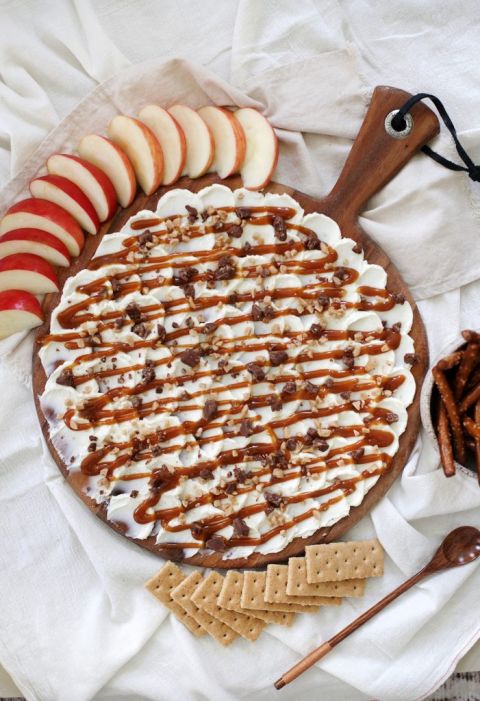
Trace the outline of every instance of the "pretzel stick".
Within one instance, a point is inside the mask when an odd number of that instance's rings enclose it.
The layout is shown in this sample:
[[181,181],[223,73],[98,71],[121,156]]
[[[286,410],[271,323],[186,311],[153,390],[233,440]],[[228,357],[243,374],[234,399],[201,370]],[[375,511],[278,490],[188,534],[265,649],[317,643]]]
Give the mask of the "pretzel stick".
[[456,455],[459,462],[464,466],[466,457],[464,440],[461,421],[459,412],[455,402],[455,398],[444,373],[441,369],[435,366],[432,371],[433,377],[436,384],[446,410],[452,429],[453,437],[456,450]]
[[480,440],[480,425],[475,422],[469,417],[465,417],[463,423],[464,426],[469,435],[473,437],[475,441]]
[[473,342],[480,343],[480,335],[477,331],[469,330],[468,329],[461,332],[464,339],[468,342]]
[[470,390],[470,391],[462,400],[459,406],[459,410],[462,414],[466,412],[472,404],[474,404],[480,397],[480,382]]
[[[476,464],[477,478],[480,485],[480,438],[475,440],[475,462]],[[480,399],[475,406],[474,415],[475,423],[480,426]]]
[[480,344],[473,342],[469,342],[465,350],[455,377],[455,396],[458,400],[463,393],[465,387],[468,379],[473,369],[476,365],[478,361],[480,353]]
[[450,430],[448,418],[445,406],[441,401],[438,417],[437,430],[437,436],[443,470],[446,477],[450,477],[454,475],[456,470],[454,460],[453,452],[450,435]]
[[466,389],[469,389],[474,386],[480,383],[480,365],[477,365],[477,366],[473,371],[470,376],[467,383]]
[[438,361],[437,367],[442,370],[449,370],[459,364],[463,359],[463,351],[456,351]]

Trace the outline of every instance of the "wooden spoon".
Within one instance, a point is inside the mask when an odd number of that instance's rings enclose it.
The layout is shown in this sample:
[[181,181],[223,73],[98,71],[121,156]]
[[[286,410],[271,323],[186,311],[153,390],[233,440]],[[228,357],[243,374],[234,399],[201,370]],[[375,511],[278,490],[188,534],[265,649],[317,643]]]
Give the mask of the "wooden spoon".
[[334,647],[399,596],[425,577],[437,572],[470,563],[480,556],[480,531],[474,527],[464,526],[454,530],[447,535],[429,563],[415,575],[406,581],[329,640],[312,651],[277,680],[274,685],[276,689],[280,689],[295,679],[328,653]]

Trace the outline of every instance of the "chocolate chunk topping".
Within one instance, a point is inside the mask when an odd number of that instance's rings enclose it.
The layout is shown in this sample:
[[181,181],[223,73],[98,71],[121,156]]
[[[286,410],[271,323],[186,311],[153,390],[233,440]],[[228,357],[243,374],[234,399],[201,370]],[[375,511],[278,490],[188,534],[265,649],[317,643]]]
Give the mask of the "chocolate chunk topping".
[[257,381],[263,381],[265,378],[265,372],[261,366],[253,362],[249,362],[251,363],[247,363],[246,368]]
[[266,304],[264,307],[263,311],[264,317],[264,321],[268,321],[272,320],[275,316],[275,311],[272,305]]
[[235,277],[236,267],[232,257],[226,256],[222,256],[219,260],[218,267],[214,273],[214,280],[227,280],[231,279]]
[[272,366],[276,367],[284,363],[288,360],[288,352],[281,350],[269,350],[269,356],[270,362]]
[[214,333],[216,329],[217,324],[212,322],[209,322],[205,323],[202,329],[202,332],[206,335],[210,335]]
[[180,354],[180,358],[184,364],[188,365],[192,368],[197,366],[200,361],[200,352],[195,349],[187,349]]
[[297,442],[295,438],[288,438],[286,442],[286,447],[289,451],[293,451],[295,450],[297,446]]
[[191,533],[193,538],[198,541],[202,541],[204,539],[206,531],[205,532],[205,527],[198,523],[193,523],[190,527]]
[[225,490],[225,492],[228,494],[232,494],[236,492],[237,488],[237,483],[235,482],[230,482],[226,485]]
[[208,480],[213,479],[214,476],[212,471],[207,469],[202,469],[199,474],[199,477],[204,480]]
[[361,244],[358,242],[357,242],[352,249],[353,252],[357,254],[363,253],[362,252],[363,250]]
[[127,314],[133,322],[137,323],[141,321],[142,317],[141,310],[138,304],[134,303],[135,302],[130,302],[127,306],[125,310]]
[[401,293],[392,293],[391,296],[394,302],[401,305],[405,303],[406,299],[404,295]]
[[227,543],[226,539],[222,536],[218,535],[215,535],[207,540],[205,544],[206,548],[211,549],[217,552],[224,552],[227,548]]
[[242,436],[247,437],[251,435],[253,433],[254,429],[253,424],[251,420],[247,418],[243,418],[240,424],[239,434]]
[[131,397],[131,403],[134,408],[139,408],[142,406],[143,402],[142,398],[138,396],[134,395],[136,396]]
[[185,558],[185,554],[183,549],[178,547],[172,548],[163,548],[163,553],[165,558],[173,562],[182,562]]
[[155,379],[156,374],[155,373],[155,367],[153,361],[146,361],[145,366],[142,371],[142,378],[143,382],[147,384],[153,382]]
[[336,277],[342,281],[346,280],[349,276],[349,272],[347,268],[341,266],[341,267],[336,268],[334,272],[335,277]]
[[242,253],[245,257],[245,255],[249,255],[252,249],[252,247],[251,245],[248,241],[244,243],[242,250]]
[[191,267],[187,268],[181,269],[175,272],[173,276],[172,283],[174,285],[181,286],[185,285],[191,281],[198,271],[196,268]]
[[324,439],[316,439],[314,443],[315,446],[319,451],[324,452],[328,450],[328,442]]
[[282,409],[283,403],[281,397],[277,395],[274,395],[270,401],[270,406],[273,411],[279,411]]
[[195,287],[193,283],[189,283],[183,287],[184,293],[187,298],[195,299]]
[[64,369],[60,374],[56,380],[57,384],[67,386],[73,387],[75,386],[73,373],[71,369]]
[[138,237],[139,244],[140,246],[144,246],[148,243],[152,242],[153,240],[153,235],[151,231],[147,229]]
[[235,305],[238,301],[239,298],[237,293],[235,291],[228,296],[228,300],[229,304]]
[[325,331],[325,327],[320,324],[312,324],[310,327],[310,333],[312,334],[313,338],[320,338],[324,331]]
[[242,234],[243,230],[241,226],[237,225],[230,225],[226,230],[226,232],[230,237],[235,238],[240,238]]
[[316,234],[312,232],[309,232],[306,236],[304,244],[306,249],[308,250],[312,250],[319,249],[320,247],[320,243],[321,243]]
[[205,402],[202,413],[204,419],[209,421],[215,417],[217,413],[218,405],[217,400],[210,399]]
[[190,205],[186,205],[185,208],[188,213],[188,219],[190,224],[194,223],[198,216],[198,210],[194,207]]
[[236,216],[243,220],[244,219],[248,219],[251,215],[251,210],[248,208],[242,207],[240,207],[235,209]]
[[112,278],[111,280],[112,294],[115,299],[120,295],[122,289],[122,285],[121,284],[116,278]]
[[97,444],[95,442],[91,442],[88,446],[87,450],[89,451],[87,452],[95,452],[97,448]]
[[306,390],[308,394],[315,395],[318,393],[318,388],[316,385],[309,381],[308,380],[305,384],[305,390]]
[[251,309],[252,317],[253,321],[262,321],[264,317],[264,313],[262,307],[255,303],[252,306],[252,311]]
[[239,518],[235,518],[233,521],[233,534],[235,537],[248,536],[250,530],[249,527],[243,519]]
[[160,324],[157,324],[157,329],[158,339],[160,342],[164,342],[166,338],[166,330],[164,326]]
[[276,238],[280,241],[285,241],[287,237],[287,233],[285,221],[281,216],[272,216],[272,225],[274,228]]
[[391,424],[397,422],[399,418],[398,415],[392,412],[388,412],[384,417],[387,424]]
[[346,391],[344,391],[340,393],[341,398],[347,401],[348,400],[350,399],[350,392]]
[[293,381],[289,381],[287,382],[286,382],[283,388],[282,393],[288,394],[292,394],[296,392],[297,391],[297,387],[295,382]]
[[397,322],[393,324],[391,328],[394,332],[399,333],[400,333],[401,329],[401,322]]
[[270,505],[276,508],[280,507],[285,501],[283,497],[279,494],[274,493],[269,491],[264,491],[263,496],[264,494],[265,501]]
[[324,307],[328,306],[330,302],[330,298],[327,296],[323,294],[319,294],[317,298],[318,303],[323,307]]
[[419,358],[417,354],[413,353],[408,353],[404,355],[404,361],[408,364],[412,365],[412,366],[418,363],[419,362]]
[[141,323],[137,323],[132,326],[132,332],[136,334],[142,338],[144,338],[147,336],[148,332],[147,328],[146,328],[145,324]]
[[350,369],[353,368],[355,362],[353,354],[353,349],[349,348],[345,348],[343,352],[342,357],[341,359],[345,366]]
[[130,493],[130,497],[135,499],[136,498],[138,497],[139,493],[139,491],[137,490],[132,490]]
[[363,456],[365,452],[365,449],[363,448],[359,448],[354,450],[351,452],[351,457],[355,460],[357,460]]

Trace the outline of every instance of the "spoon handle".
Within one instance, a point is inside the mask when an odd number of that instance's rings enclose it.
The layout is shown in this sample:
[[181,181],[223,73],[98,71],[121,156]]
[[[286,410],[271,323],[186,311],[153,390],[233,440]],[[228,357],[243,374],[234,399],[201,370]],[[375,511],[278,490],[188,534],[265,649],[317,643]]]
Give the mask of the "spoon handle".
[[295,679],[308,669],[316,662],[327,654],[330,650],[369,620],[399,596],[406,591],[431,572],[428,565],[407,580],[365,612],[334,636],[324,643],[312,651],[296,664],[276,681],[274,685],[276,689],[280,689]]

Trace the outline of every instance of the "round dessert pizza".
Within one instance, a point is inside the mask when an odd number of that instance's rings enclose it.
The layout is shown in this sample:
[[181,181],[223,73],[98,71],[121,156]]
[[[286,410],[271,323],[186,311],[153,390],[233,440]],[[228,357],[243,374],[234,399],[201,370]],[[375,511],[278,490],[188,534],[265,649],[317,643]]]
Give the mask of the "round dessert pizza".
[[257,555],[279,554],[295,539],[305,539],[345,518],[389,469],[407,422],[407,409],[416,392],[410,367],[416,359],[411,336],[412,309],[402,296],[388,291],[386,270],[365,260],[361,246],[341,232],[336,222],[320,213],[305,214],[298,202],[285,194],[265,194],[213,184],[197,193],[173,188],[160,199],[156,210],[136,213],[119,232],[105,235],[89,265],[65,282],[59,305],[51,313],[49,334],[41,339],[40,359],[48,379],[40,401],[49,425],[50,441],[78,492],[95,503],[108,521],[128,537],[151,544],[161,553],[199,563],[203,555],[215,553],[223,566]]

